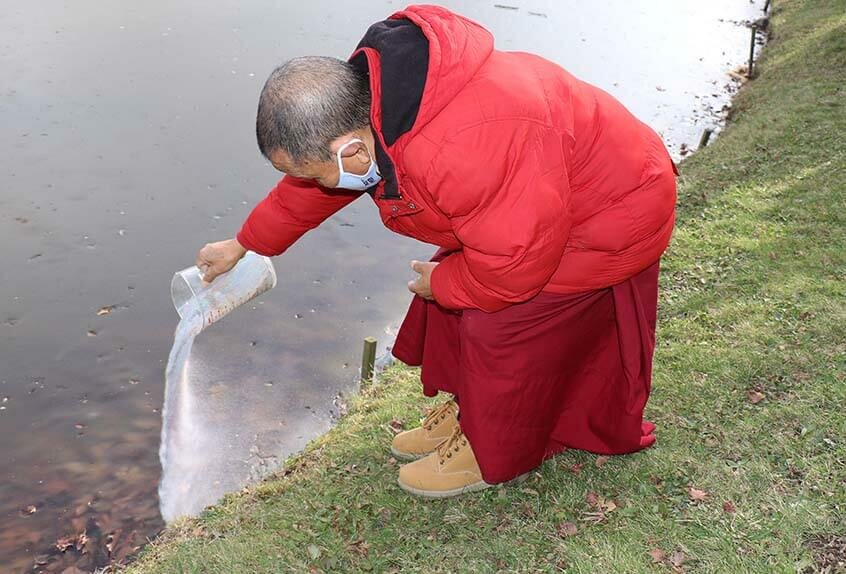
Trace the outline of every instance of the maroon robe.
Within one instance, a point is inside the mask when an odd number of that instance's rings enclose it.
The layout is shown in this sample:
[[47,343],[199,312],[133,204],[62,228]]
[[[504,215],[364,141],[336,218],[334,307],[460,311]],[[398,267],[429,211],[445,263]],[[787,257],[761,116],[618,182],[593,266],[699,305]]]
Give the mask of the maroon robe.
[[528,301],[491,313],[473,309],[451,311],[415,295],[391,352],[407,365],[420,366],[424,395],[435,396],[440,390],[454,394],[459,398],[460,424],[473,449],[485,481],[495,483],[506,481],[539,466],[545,459],[569,447],[601,454],[626,454],[646,448],[655,443],[654,425],[643,420],[643,411],[650,392],[656,320],[659,262],[655,263],[635,276],[610,287],[571,296],[542,292]]

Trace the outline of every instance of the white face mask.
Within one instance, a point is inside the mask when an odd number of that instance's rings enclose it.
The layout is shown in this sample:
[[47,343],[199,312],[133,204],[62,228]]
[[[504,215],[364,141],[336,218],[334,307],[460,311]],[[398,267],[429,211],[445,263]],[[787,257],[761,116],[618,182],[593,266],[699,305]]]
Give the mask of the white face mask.
[[363,141],[357,138],[351,140],[340,147],[336,154],[339,171],[339,179],[335,188],[340,188],[361,191],[365,190],[376,185],[381,179],[376,163],[371,156],[369,168],[365,174],[360,175],[344,171],[341,154],[344,149],[350,145],[356,143],[363,143]]

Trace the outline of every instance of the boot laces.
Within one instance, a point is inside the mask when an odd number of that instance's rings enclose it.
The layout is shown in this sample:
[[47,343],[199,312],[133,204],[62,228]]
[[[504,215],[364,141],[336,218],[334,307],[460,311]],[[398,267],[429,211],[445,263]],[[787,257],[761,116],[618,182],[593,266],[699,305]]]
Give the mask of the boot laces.
[[458,424],[451,433],[450,437],[437,446],[437,452],[442,463],[446,458],[450,458],[461,449],[461,447],[467,445],[467,440]]
[[422,424],[427,430],[432,430],[433,425],[444,418],[452,407],[454,401],[449,400],[430,411],[425,417]]

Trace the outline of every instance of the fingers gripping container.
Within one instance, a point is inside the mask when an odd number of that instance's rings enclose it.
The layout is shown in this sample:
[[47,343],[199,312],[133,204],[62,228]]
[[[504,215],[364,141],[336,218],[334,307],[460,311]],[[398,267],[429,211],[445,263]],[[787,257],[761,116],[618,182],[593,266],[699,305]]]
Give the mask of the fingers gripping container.
[[193,315],[200,315],[203,329],[220,319],[239,306],[251,300],[274,287],[277,281],[275,269],[270,259],[249,251],[230,271],[219,276],[211,283],[204,282],[199,268],[195,266],[184,269],[174,274],[171,285],[171,295],[174,306],[181,319],[187,319]]

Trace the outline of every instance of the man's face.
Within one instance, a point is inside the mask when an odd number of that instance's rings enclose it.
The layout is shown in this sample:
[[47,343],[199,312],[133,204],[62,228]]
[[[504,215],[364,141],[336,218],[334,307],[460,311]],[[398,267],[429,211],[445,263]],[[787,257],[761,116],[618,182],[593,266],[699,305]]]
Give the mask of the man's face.
[[[306,160],[296,164],[287,152],[278,148],[269,153],[269,159],[275,168],[284,173],[300,179],[312,180],[323,187],[332,188],[336,187],[339,181],[340,174],[336,160],[325,161],[319,160],[314,161]],[[357,142],[346,146],[340,154],[345,171],[350,173],[365,174],[370,165],[370,156],[365,143]],[[351,135],[336,139],[330,144],[330,152],[337,157],[337,150],[355,137]]]
[[314,180],[317,183],[325,187],[332,187],[337,184],[339,177],[338,169],[334,162],[330,161],[304,161],[299,163],[295,163],[290,156],[283,150],[277,148],[269,154],[269,158],[273,166],[278,170],[284,173],[300,179]]

